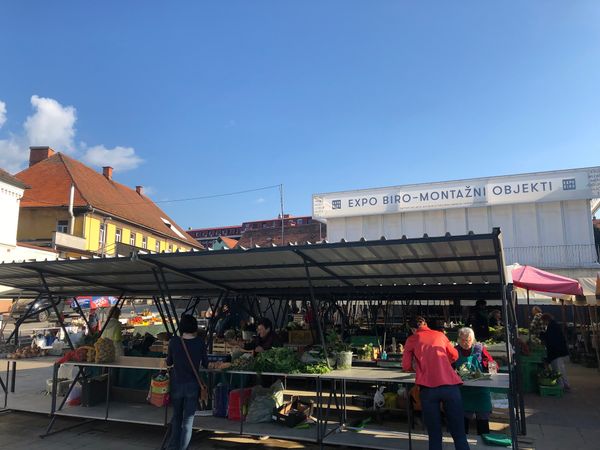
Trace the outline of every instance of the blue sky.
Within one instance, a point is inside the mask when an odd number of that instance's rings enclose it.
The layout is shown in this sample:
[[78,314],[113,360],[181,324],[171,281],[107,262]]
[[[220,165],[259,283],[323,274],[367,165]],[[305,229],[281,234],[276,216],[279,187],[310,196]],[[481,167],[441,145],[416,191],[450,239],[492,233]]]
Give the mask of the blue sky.
[[[13,171],[24,164],[28,145],[49,145],[97,167],[107,162],[115,166],[115,179],[130,186],[145,185],[155,201],[213,195],[284,183],[286,213],[310,214],[312,193],[600,165],[600,1],[461,2],[434,1],[272,1],[148,2],[12,1],[0,5],[0,166]],[[280,211],[277,188],[241,195],[160,205],[184,228],[226,225],[276,216]]]

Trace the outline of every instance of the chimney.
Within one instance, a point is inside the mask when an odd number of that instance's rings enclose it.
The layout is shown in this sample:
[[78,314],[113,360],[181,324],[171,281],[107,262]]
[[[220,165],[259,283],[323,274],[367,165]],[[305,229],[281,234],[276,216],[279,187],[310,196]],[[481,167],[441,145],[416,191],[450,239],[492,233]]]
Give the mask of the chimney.
[[112,180],[112,176],[113,168],[109,166],[104,166],[103,169],[103,174],[108,180]]
[[139,195],[143,195],[143,186],[138,186],[140,185],[136,186],[136,191]]
[[55,154],[54,150],[47,146],[31,146],[30,149],[29,167],[33,166],[39,162],[44,160]]

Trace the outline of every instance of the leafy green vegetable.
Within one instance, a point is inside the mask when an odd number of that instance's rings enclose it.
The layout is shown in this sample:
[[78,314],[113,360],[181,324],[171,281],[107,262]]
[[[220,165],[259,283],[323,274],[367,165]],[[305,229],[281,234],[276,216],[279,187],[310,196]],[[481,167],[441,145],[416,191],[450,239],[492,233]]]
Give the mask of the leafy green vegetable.
[[331,370],[325,362],[318,362],[320,363],[312,364],[308,364],[302,367],[300,370],[301,373],[314,374],[325,374],[330,372]]
[[299,371],[302,365],[296,353],[292,350],[288,348],[283,347],[281,348],[274,348],[257,354],[254,363],[254,370],[258,372],[292,373],[296,371]]

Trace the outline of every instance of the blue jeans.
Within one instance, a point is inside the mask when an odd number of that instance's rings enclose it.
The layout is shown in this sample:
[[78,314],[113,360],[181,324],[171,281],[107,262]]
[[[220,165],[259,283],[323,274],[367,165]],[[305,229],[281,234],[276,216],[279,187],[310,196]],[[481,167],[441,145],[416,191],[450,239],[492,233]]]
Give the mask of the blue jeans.
[[173,413],[171,421],[171,435],[168,446],[168,450],[186,450],[191,439],[194,416],[198,404],[199,390],[198,382],[193,382],[178,384],[172,383],[170,387],[170,396],[173,409]]
[[446,416],[449,430],[452,436],[456,450],[469,450],[469,446],[466,438],[464,422],[464,414],[460,390],[458,385],[454,386],[442,386],[431,388],[421,386],[420,392],[420,396],[424,421],[428,432],[429,440],[429,450],[442,450],[442,429],[440,404],[443,404],[444,409]]

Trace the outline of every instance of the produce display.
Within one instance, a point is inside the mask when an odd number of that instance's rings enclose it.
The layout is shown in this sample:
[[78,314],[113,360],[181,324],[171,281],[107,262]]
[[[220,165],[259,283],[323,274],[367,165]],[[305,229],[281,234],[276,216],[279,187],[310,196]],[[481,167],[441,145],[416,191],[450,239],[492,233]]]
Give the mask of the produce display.
[[43,350],[37,347],[26,346],[28,347],[23,347],[12,352],[7,354],[7,358],[12,359],[24,359],[38,357],[47,355],[47,350]]
[[[300,359],[299,355],[291,349],[283,347],[284,348],[275,348],[259,353],[252,359],[241,357],[231,363],[230,370],[246,370],[260,372],[291,373],[304,373],[311,374],[318,373],[320,374],[327,373],[331,370],[324,361],[319,361],[312,363],[303,363]],[[236,362],[244,359],[247,361]]]
[[115,350],[113,342],[111,340],[103,338],[99,338],[94,345],[95,351],[95,363],[109,363],[115,361]]
[[230,368],[232,363],[228,362],[220,361],[217,361],[213,362],[209,362],[208,368],[210,369],[217,370],[225,370]]
[[254,359],[250,353],[244,353],[239,357],[233,360],[230,364],[229,370],[246,371],[252,371],[254,366]]
[[484,373],[479,370],[471,370],[466,363],[460,366],[457,370],[458,375],[460,376],[463,381],[470,380],[476,380],[474,381],[483,380],[487,380],[491,379],[491,374]]
[[60,364],[70,361],[83,362],[87,362],[88,355],[90,347],[86,347],[84,346],[68,352],[61,358],[57,362]]
[[549,367],[548,367],[538,373],[538,384],[544,386],[555,386],[558,382],[562,375],[561,373],[556,371]]

